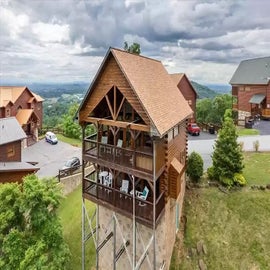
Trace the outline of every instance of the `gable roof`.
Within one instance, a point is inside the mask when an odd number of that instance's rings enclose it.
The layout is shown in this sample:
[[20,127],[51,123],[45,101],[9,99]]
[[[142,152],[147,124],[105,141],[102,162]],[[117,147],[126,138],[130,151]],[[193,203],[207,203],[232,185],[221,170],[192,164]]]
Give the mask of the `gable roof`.
[[26,134],[25,133],[19,124],[15,117],[11,117],[7,118],[0,118],[0,145],[8,143],[15,141],[21,140],[24,138],[26,138]]
[[24,162],[0,162],[0,172],[9,172],[22,171],[26,171],[35,172],[39,170],[40,168],[35,165],[29,164],[31,163],[26,162],[22,161]]
[[27,124],[27,123],[29,119],[32,115],[33,114],[38,118],[34,112],[34,110],[32,109],[21,109],[17,112],[16,117],[17,120],[21,126]]
[[[175,74],[170,74],[171,79],[175,82],[174,83],[178,86],[179,82],[184,78],[186,78],[187,81],[194,93],[195,93],[197,99],[197,93],[196,91],[187,77],[185,73],[173,73]],[[181,89],[180,90],[181,92]]]
[[43,99],[38,95],[29,90],[26,86],[21,87],[13,86],[0,86],[0,107],[5,107],[8,103],[9,102],[15,103],[16,101],[20,96],[26,89],[30,92],[35,99],[39,102],[43,101]]
[[239,65],[232,77],[230,81],[230,84],[256,84],[265,85],[269,84],[270,80],[270,57],[265,57],[263,58],[258,58],[246,60],[242,61]]
[[106,64],[106,60],[112,55],[123,73],[148,116],[151,122],[153,130],[157,132],[159,136],[163,136],[166,132],[192,114],[192,111],[181,93],[175,84],[171,79],[168,73],[160,61],[134,54],[114,48],[110,48],[107,53],[101,66],[84,99],[81,104],[79,111],[84,105],[84,104],[90,95],[92,87],[98,79],[98,74]]

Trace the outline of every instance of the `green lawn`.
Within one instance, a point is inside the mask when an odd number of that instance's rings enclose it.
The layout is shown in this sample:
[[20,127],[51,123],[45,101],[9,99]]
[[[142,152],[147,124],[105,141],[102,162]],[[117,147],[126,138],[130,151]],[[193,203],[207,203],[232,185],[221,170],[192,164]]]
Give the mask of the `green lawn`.
[[246,152],[245,154],[245,158],[244,162],[245,166],[244,171],[244,175],[248,182],[248,185],[261,184],[261,185],[270,184],[270,153],[268,152],[261,152],[256,153]]
[[[81,250],[82,244],[81,237],[82,233],[81,227],[82,207],[81,190],[81,186],[74,191],[65,198],[61,204],[59,211],[59,215],[63,229],[64,237],[66,241],[69,246],[71,253],[71,263],[69,269],[72,270],[81,270]],[[94,269],[95,261],[94,245],[92,240],[89,240],[87,246],[86,269]],[[85,202],[88,211],[91,215],[94,209],[94,204],[88,201]]]
[[259,135],[259,133],[260,135],[259,130],[255,129],[250,129],[239,127],[237,127],[237,130],[238,136],[244,136],[255,135]]
[[78,139],[70,138],[66,137],[61,134],[57,134],[57,136],[58,140],[59,140],[72,145],[77,147],[81,147],[82,145],[82,141]]
[[[245,165],[244,174],[247,180],[249,186],[247,187],[240,191],[233,192],[226,194],[215,188],[189,190],[186,194],[184,211],[187,218],[187,227],[184,242],[184,248],[179,250],[175,248],[171,266],[171,270],[178,269],[198,269],[198,259],[202,258],[209,269],[244,269],[265,270],[270,268],[270,191],[265,191],[251,190],[249,185],[258,184],[270,184],[270,153],[250,153],[245,153]],[[64,199],[59,210],[59,214],[64,232],[64,236],[69,246],[72,255],[70,269],[75,270],[81,269],[81,186]],[[187,257],[190,248],[195,248],[198,241],[204,241],[207,248],[207,255],[195,255]],[[87,249],[87,265],[86,269],[94,269],[95,259],[93,241],[90,239]],[[88,211],[93,212],[94,208],[94,204],[86,200]]]
[[[178,242],[177,248],[175,248],[170,269],[185,269],[189,270],[198,269],[198,259],[202,258],[209,269],[244,269],[265,270],[270,269],[270,190],[263,191],[253,190],[248,186],[246,188],[226,194],[214,188],[187,190],[185,201],[184,212],[187,217],[187,223],[184,241],[184,245]],[[245,153],[245,165],[244,174],[249,184],[254,184],[261,185],[270,184],[270,153]],[[199,255],[195,254],[197,244],[200,240],[204,242],[208,253]],[[194,256],[191,254],[192,247]],[[180,250],[178,246],[184,247]]]

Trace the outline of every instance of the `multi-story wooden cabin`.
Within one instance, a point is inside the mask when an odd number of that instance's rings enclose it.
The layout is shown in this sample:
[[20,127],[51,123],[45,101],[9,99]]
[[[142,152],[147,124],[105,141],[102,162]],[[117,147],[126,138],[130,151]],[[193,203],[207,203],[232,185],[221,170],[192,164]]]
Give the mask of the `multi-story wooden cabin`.
[[[186,124],[187,120],[192,114],[192,110],[160,61],[141,56],[116,49],[109,49],[78,111],[79,122],[83,128],[83,162],[93,162],[94,170],[91,174],[83,173],[83,181],[82,190],[83,198],[96,203],[97,207],[95,225],[91,226],[90,217],[85,224],[87,212],[83,211],[84,228],[90,226],[90,233],[83,229],[84,243],[95,234],[94,240],[96,245],[97,269],[168,269],[180,218],[185,187],[185,171],[187,148]],[[95,127],[97,133],[87,136],[86,131],[89,124]],[[83,259],[87,256],[83,251]]]
[[170,74],[171,77],[186,100],[191,108],[193,112],[193,114],[191,118],[188,120],[191,122],[196,122],[196,106],[197,94],[194,88],[185,73],[176,73],[174,74]]
[[263,58],[258,58],[246,60],[242,61],[239,65],[232,77],[230,83],[232,86],[233,106],[233,110],[237,111],[238,113],[239,124],[243,124],[246,117],[254,116],[259,114],[262,118],[266,118],[270,119],[270,57],[265,57]]
[[22,156],[21,152],[22,146],[22,139],[26,138],[26,134],[20,126],[15,117],[10,117],[8,118],[0,118],[0,183],[9,182],[21,182],[23,177],[28,174],[35,173],[39,168],[28,163],[22,161]]
[[27,136],[25,146],[29,145],[38,140],[38,129],[42,128],[43,110],[43,104],[42,106],[43,99],[38,95],[29,90],[27,87],[7,86],[0,86],[0,118],[15,117],[23,129]]

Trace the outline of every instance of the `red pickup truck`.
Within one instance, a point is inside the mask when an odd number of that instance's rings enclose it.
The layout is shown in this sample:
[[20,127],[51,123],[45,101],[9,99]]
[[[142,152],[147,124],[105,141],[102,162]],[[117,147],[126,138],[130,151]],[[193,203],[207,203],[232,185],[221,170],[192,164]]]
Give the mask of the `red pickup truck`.
[[198,135],[199,137],[200,133],[200,129],[196,123],[189,123],[187,127],[187,130],[189,134],[194,135]]

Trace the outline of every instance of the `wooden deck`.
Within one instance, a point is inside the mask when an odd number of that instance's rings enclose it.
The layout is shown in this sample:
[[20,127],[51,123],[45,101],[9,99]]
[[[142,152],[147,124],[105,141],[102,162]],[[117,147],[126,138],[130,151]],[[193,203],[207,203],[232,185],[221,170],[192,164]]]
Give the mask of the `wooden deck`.
[[123,193],[118,190],[114,189],[92,181],[85,178],[83,184],[83,194],[84,198],[88,199],[98,204],[106,206],[106,207],[121,213],[129,218],[133,218],[133,203],[135,203],[135,211],[136,221],[145,225],[149,227],[153,227],[153,221],[158,222],[163,212],[165,205],[164,197],[164,193],[160,194],[156,201],[156,213],[155,218],[153,214],[153,209],[154,205],[152,199],[146,200],[142,200],[133,196],[129,194]]
[[113,167],[117,169],[125,170],[125,172],[129,172],[131,170],[136,171],[139,176],[146,179],[152,180],[153,170],[153,156],[152,149],[148,147],[141,147],[135,150],[128,149],[115,146],[109,144],[105,144],[89,139],[84,139],[84,159],[94,163],[98,163],[102,162],[103,166]]

